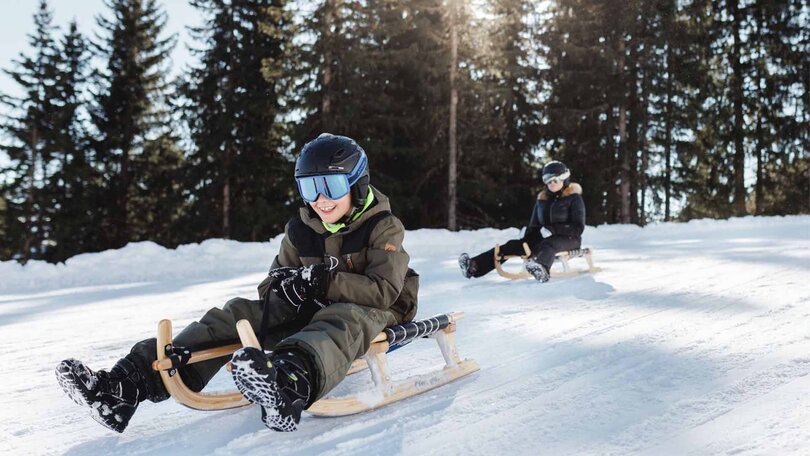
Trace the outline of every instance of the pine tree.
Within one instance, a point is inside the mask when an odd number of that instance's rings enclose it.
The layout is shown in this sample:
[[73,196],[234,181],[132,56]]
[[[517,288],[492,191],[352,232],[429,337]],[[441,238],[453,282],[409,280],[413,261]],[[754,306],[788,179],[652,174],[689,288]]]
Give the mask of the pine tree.
[[448,109],[449,113],[448,140],[448,217],[447,226],[449,230],[454,231],[458,230],[457,213],[457,207],[458,197],[457,193],[458,157],[458,136],[457,132],[458,126],[458,79],[457,75],[459,63],[458,59],[459,11],[458,0],[448,0],[448,9],[447,13],[450,38],[449,81],[450,98]]
[[201,64],[190,71],[183,87],[184,96],[193,102],[187,105],[184,116],[188,123],[194,150],[190,155],[188,188],[194,189],[189,222],[197,236],[209,237],[214,236],[252,241],[264,239],[281,231],[291,212],[288,207],[292,168],[283,150],[287,133],[282,118],[285,112],[282,106],[286,79],[282,78],[287,49],[290,45],[291,25],[284,1],[276,0],[196,0],[192,4],[207,14],[206,25],[193,31],[204,47],[196,51],[201,58]]
[[350,123],[344,122],[346,112],[343,108],[348,99],[346,95],[353,78],[361,77],[362,69],[358,66],[361,62],[357,60],[365,43],[361,30],[363,19],[362,11],[344,0],[324,0],[316,3],[310,15],[304,12],[302,23],[296,31],[299,36],[310,37],[292,46],[287,71],[293,80],[299,81],[290,86],[290,109],[302,112],[302,120],[296,124],[293,136],[295,149],[299,150],[308,141],[324,132],[345,133]]
[[[421,0],[410,2],[376,0],[360,4],[328,0],[318,4],[314,19],[304,23],[301,33],[312,37],[312,42],[304,44],[298,66],[304,74],[295,92],[300,111],[304,114],[296,129],[296,149],[328,128],[334,133],[350,136],[358,141],[368,152],[372,170],[371,182],[392,199],[398,215],[408,227],[447,226],[447,107],[449,103],[448,78],[449,51],[446,30],[444,2],[436,0]],[[330,40],[347,44],[341,47],[333,44]]]
[[8,234],[7,229],[7,218],[6,214],[7,210],[7,204],[2,194],[0,192],[0,239],[5,240],[0,243],[0,259],[4,260],[10,258],[13,252],[11,244],[5,241],[7,239],[11,239]]
[[47,166],[52,157],[53,122],[52,115],[54,108],[52,101],[56,84],[56,61],[58,52],[53,37],[52,15],[45,0],[41,0],[37,11],[34,16],[35,32],[29,36],[29,43],[33,51],[32,57],[21,54],[15,70],[5,70],[19,86],[23,94],[19,97],[3,95],[2,102],[8,107],[10,112],[3,121],[2,128],[8,140],[0,148],[6,152],[11,164],[2,170],[9,178],[2,188],[2,195],[6,202],[6,239],[15,258],[24,263],[33,258],[40,258],[48,245],[52,229],[48,215],[49,202],[42,189],[50,171]]
[[550,157],[565,162],[586,190],[583,195],[590,225],[617,221],[617,189],[619,168],[616,159],[616,96],[620,91],[613,76],[617,62],[613,46],[617,41],[612,37],[616,32],[608,21],[612,5],[600,2],[591,2],[584,0],[559,0],[550,9],[550,18],[539,37],[545,47],[541,54],[549,67],[540,74],[548,87],[548,97],[544,105],[543,147]]
[[[95,46],[98,57],[106,61],[106,67],[101,75],[91,115],[99,136],[95,143],[96,159],[103,173],[104,185],[104,200],[100,202],[101,213],[99,218],[106,236],[98,248],[119,248],[131,240],[148,239],[152,233],[159,233],[165,227],[153,226],[139,214],[136,210],[164,203],[155,199],[156,195],[164,194],[168,188],[155,189],[148,186],[147,169],[155,166],[153,160],[162,158],[143,152],[163,148],[163,144],[153,145],[152,141],[165,142],[166,133],[170,128],[168,121],[168,94],[167,69],[168,55],[175,42],[175,36],[162,37],[167,19],[155,0],[105,0],[105,4],[111,11],[111,19],[100,15],[96,21],[105,34]],[[171,166],[174,157],[167,157],[167,166]]]
[[752,32],[751,37],[751,85],[746,99],[752,104],[753,124],[751,131],[756,172],[754,212],[760,214],[810,213],[810,122],[810,57],[808,51],[810,32],[805,20],[810,11],[805,2],[793,0],[782,2],[756,2],[751,7]]
[[469,13],[461,17],[463,33],[461,39],[462,77],[460,107],[462,158],[460,162],[460,219],[464,227],[496,226],[501,227],[525,225],[536,191],[534,150],[539,140],[538,69],[532,46],[535,31],[530,23],[536,20],[534,4],[521,0],[496,0],[487,5],[470,5],[478,8],[479,14]]
[[89,137],[85,127],[84,92],[88,79],[87,71],[89,55],[88,44],[78,30],[76,23],[71,22],[67,34],[60,40],[58,57],[56,61],[57,75],[51,102],[55,106],[52,115],[52,148],[50,168],[54,170],[48,177],[43,190],[49,200],[48,211],[53,228],[49,247],[44,257],[50,262],[63,261],[73,255],[94,249],[101,236],[94,212],[95,204],[99,189],[99,176],[92,164],[92,157],[89,153]]
[[648,164],[644,168],[644,179],[647,183],[652,206],[644,208],[651,217],[669,221],[675,217],[675,202],[695,190],[716,196],[718,190],[715,185],[707,182],[701,167],[705,164],[700,143],[694,139],[699,129],[699,124],[705,116],[704,97],[711,82],[707,77],[706,59],[709,51],[705,46],[707,26],[701,22],[708,16],[699,1],[683,8],[676,0],[659,0],[646,5],[642,17],[647,21],[646,32],[640,41],[644,49],[642,56],[644,61],[640,66],[644,83],[644,116],[642,140],[647,144],[644,154]]

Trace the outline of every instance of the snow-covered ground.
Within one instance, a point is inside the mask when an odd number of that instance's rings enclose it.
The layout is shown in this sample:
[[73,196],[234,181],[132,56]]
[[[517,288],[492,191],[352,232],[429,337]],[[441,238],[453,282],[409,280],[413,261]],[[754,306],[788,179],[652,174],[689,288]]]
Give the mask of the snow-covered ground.
[[[77,357],[95,368],[110,367],[135,341],[153,336],[158,319],[172,318],[177,330],[234,296],[252,297],[281,241],[250,244],[215,240],[168,250],[146,242],[119,250],[79,256],[62,265],[0,263],[0,453],[14,455],[51,454],[236,454],[240,455],[515,454],[810,454],[810,216],[699,221],[645,227],[605,226],[585,231],[585,244],[596,248],[595,260],[602,272],[538,284],[533,281],[509,281],[493,274],[478,280],[463,279],[455,262],[460,252],[476,253],[518,235],[517,229],[452,233],[438,229],[408,232],[405,245],[411,255],[413,268],[421,273],[420,317],[452,311],[467,312],[457,331],[460,355],[478,360],[482,370],[447,386],[377,411],[343,418],[304,417],[297,433],[281,434],[264,429],[257,407],[221,412],[195,412],[171,401],[143,404],[123,435],[102,428],[60,392],[52,370],[62,358]],[[433,341],[420,341],[390,355],[391,367],[397,377],[443,361]],[[228,389],[230,380],[223,371],[212,383],[211,389]],[[346,390],[363,387],[359,374],[338,388]]]

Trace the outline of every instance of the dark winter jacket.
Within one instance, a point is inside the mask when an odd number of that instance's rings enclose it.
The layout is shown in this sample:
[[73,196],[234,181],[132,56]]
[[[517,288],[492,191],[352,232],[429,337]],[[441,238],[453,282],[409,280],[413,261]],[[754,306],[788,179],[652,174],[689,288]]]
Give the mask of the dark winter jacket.
[[[274,260],[272,267],[298,267],[322,263],[338,265],[331,272],[327,298],[334,302],[347,302],[392,311],[400,323],[412,320],[416,313],[418,285],[418,275],[408,267],[410,257],[403,248],[404,228],[400,220],[392,214],[388,198],[373,186],[374,201],[359,218],[334,234],[327,231],[320,219],[307,207],[302,208],[299,215],[288,222],[278,256]],[[270,283],[266,280],[259,285],[259,295],[264,296]]]
[[579,184],[571,183],[560,192],[554,194],[545,189],[538,194],[537,201],[533,209],[529,224],[527,228],[525,238],[529,239],[538,237],[541,228],[545,227],[554,235],[574,237],[580,237],[584,230],[585,222],[585,208],[582,196],[582,189]]

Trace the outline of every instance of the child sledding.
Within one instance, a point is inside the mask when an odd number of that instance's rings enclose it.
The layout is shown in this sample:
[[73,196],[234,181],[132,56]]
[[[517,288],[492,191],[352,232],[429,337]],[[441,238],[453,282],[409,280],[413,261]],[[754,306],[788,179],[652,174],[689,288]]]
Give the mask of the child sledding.
[[[404,227],[392,213],[388,198],[369,184],[368,160],[365,151],[351,138],[325,134],[307,144],[296,161],[295,178],[304,203],[299,215],[288,222],[280,249],[265,280],[259,286],[259,300],[234,298],[221,309],[212,308],[197,322],[191,323],[165,346],[154,338],[139,342],[108,371],[94,371],[80,361],[70,358],[58,364],[55,375],[63,389],[76,403],[88,409],[92,417],[110,429],[123,433],[141,401],[165,401],[170,395],[162,378],[167,372],[152,367],[160,352],[170,359],[173,373],[190,392],[199,393],[225,364],[231,360],[233,381],[246,400],[261,406],[264,425],[276,431],[295,431],[304,410],[314,405],[346,377],[354,361],[366,355],[384,355],[389,341],[376,339],[385,328],[410,322],[417,312],[418,275],[408,267],[410,257],[403,248]],[[474,362],[462,363],[452,344],[453,318],[447,317],[444,326],[437,324],[432,334],[442,338],[448,373],[433,380],[433,387],[477,370]],[[239,320],[258,339],[224,355],[192,363],[193,350],[234,344],[241,339],[236,325]],[[398,386],[382,381],[388,403],[429,389],[425,387],[392,393]],[[380,356],[370,356],[367,363],[380,365]],[[374,368],[371,373],[379,376],[384,370]]]

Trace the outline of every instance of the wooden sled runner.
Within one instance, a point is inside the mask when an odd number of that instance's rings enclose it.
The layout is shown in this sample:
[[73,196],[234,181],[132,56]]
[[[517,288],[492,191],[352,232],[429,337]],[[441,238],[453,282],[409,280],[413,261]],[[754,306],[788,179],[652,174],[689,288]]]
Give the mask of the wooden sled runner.
[[[320,399],[307,409],[309,413],[319,416],[342,416],[372,410],[444,385],[478,370],[478,364],[472,359],[460,359],[456,348],[454,336],[457,321],[463,317],[463,313],[457,312],[433,317],[387,328],[375,337],[367,353],[351,365],[349,375],[368,369],[375,385],[372,393],[365,392],[343,397]],[[242,319],[236,324],[241,343],[191,353],[185,362],[174,364],[167,354],[173,349],[171,320],[161,320],[158,325],[157,358],[152,367],[158,371],[169,394],[178,402],[193,409],[210,411],[243,407],[251,404],[237,391],[230,392],[196,393],[187,387],[175,370],[180,366],[231,355],[236,350],[244,346],[261,347],[248,321]],[[445,362],[445,367],[434,372],[410,377],[396,382],[392,381],[388,371],[386,354],[420,338],[429,338],[436,340]]]
[[[601,271],[601,269],[594,266],[592,255],[594,250],[590,248],[582,248],[569,251],[558,252],[555,257],[555,263],[558,262],[562,265],[562,271],[552,268],[550,272],[551,277],[564,277],[577,275],[585,273],[592,273]],[[499,275],[513,280],[520,279],[532,278],[531,274],[525,270],[525,263],[532,254],[526,242],[522,244],[525,254],[520,256],[514,255],[509,255],[501,256],[499,252],[501,247],[496,243],[494,254],[494,260],[496,269]],[[502,265],[507,259],[517,257],[522,259],[524,263],[524,267],[522,271],[513,273],[505,270]],[[588,269],[576,270],[572,269],[569,264],[570,259],[584,257],[588,265]]]

